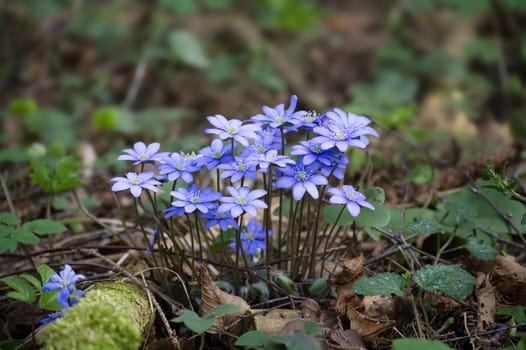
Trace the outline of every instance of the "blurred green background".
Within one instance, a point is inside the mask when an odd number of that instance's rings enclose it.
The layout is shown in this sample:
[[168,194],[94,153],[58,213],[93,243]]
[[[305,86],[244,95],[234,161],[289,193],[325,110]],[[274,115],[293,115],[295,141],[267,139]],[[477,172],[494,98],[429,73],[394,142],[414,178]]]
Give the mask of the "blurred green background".
[[205,116],[219,113],[228,117],[245,118],[258,113],[262,104],[275,105],[288,100],[291,93],[298,94],[301,108],[322,112],[334,106],[369,116],[387,128],[400,131],[413,142],[440,145],[451,138],[462,146],[480,147],[481,142],[503,145],[525,136],[526,91],[523,86],[526,78],[526,2],[518,0],[470,1],[435,0],[349,1],[262,0],[257,1],[211,0],[104,1],[100,0],[0,0],[2,39],[0,45],[1,162],[26,160],[31,153],[51,150],[59,155],[74,152],[82,145],[91,147],[99,165],[111,165],[119,150],[137,140],[162,142],[165,150],[196,150],[207,140],[201,134]]

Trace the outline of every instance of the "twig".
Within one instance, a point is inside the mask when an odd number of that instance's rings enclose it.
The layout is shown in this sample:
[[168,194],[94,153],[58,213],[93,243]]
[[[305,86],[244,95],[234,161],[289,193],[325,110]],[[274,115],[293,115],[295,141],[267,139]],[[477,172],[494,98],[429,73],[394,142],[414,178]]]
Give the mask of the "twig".
[[491,330],[479,332],[474,333],[463,336],[456,337],[443,340],[442,342],[446,343],[458,341],[468,339],[470,338],[483,336],[501,332],[516,328],[522,327],[526,327],[526,322],[522,323],[520,323],[499,328]]

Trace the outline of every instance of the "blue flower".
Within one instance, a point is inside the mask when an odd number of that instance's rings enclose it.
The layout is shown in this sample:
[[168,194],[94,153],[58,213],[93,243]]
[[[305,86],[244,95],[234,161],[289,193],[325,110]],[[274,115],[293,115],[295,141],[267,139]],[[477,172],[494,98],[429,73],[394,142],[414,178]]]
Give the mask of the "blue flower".
[[134,144],[133,149],[124,149],[122,152],[126,154],[121,155],[116,159],[121,160],[129,160],[133,161],[135,165],[143,163],[152,163],[156,161],[159,161],[168,154],[167,152],[157,153],[160,148],[160,143],[152,143],[146,146],[144,142],[140,141]]
[[64,310],[59,310],[61,311],[57,311],[50,314],[45,318],[42,319],[38,322],[43,323],[48,323],[64,316]]
[[307,112],[302,110],[294,112],[296,108],[297,102],[297,95],[292,95],[290,100],[290,104],[289,108],[285,111],[284,104],[278,104],[275,108],[271,108],[267,106],[262,107],[264,114],[259,114],[252,117],[251,120],[255,121],[262,124],[267,124],[271,127],[275,128],[279,128],[286,125],[290,125],[294,123],[297,119],[307,114]]
[[338,160],[336,159],[334,150],[323,150],[320,144],[311,140],[307,141],[301,141],[299,145],[293,145],[291,148],[291,155],[295,155],[302,156],[304,165],[308,165],[318,163],[325,165],[331,165],[334,160]]
[[332,195],[329,200],[330,203],[335,204],[345,204],[350,214],[354,217],[358,216],[360,212],[360,206],[375,210],[373,205],[366,201],[366,197],[361,193],[355,190],[354,186],[347,185],[343,185],[341,189],[337,188],[330,188],[326,191]]
[[258,154],[255,159],[256,159],[260,169],[267,170],[269,166],[273,165],[277,167],[284,167],[288,164],[295,164],[295,162],[287,156],[279,155],[277,150],[270,150],[262,154]]
[[184,208],[184,213],[192,213],[197,210],[202,213],[207,213],[208,211],[217,207],[216,201],[223,196],[220,192],[215,192],[210,188],[206,188],[201,190],[194,184],[187,189],[183,188],[179,188],[175,191],[169,193],[178,200],[172,202],[172,206],[175,207]]
[[303,127],[307,130],[311,130],[318,126],[321,126],[323,122],[324,122],[326,118],[326,114],[317,114],[316,112],[312,111],[305,114],[298,116],[293,119],[297,120],[293,123],[298,127]]
[[207,213],[199,216],[208,220],[205,221],[205,228],[209,228],[213,226],[218,225],[222,231],[226,231],[230,227],[237,229],[238,225],[236,221],[232,218],[229,212],[219,212],[215,210],[212,210]]
[[344,172],[346,168],[349,161],[345,153],[340,152],[336,149],[326,150],[334,155],[329,164],[320,164],[320,170],[321,174],[327,177],[331,175],[340,180],[344,178]]
[[111,188],[113,192],[129,189],[133,196],[136,198],[140,197],[143,189],[151,190],[152,191],[157,192],[160,190],[156,187],[162,183],[154,179],[154,172],[148,171],[143,173],[127,172],[126,177],[114,177],[109,181],[115,182]]
[[63,307],[63,310],[69,308],[70,304],[70,297],[73,296],[71,301],[71,305],[75,304],[77,300],[77,297],[80,297],[84,295],[83,291],[76,289],[75,285],[80,279],[85,279],[84,275],[75,273],[72,268],[69,264],[65,264],[63,270],[58,274],[52,275],[48,282],[43,285],[42,290],[46,292],[52,292],[50,291],[60,290],[57,300],[59,304]]
[[201,167],[193,163],[197,160],[192,159],[192,157],[187,155],[183,153],[172,153],[169,157],[164,157],[161,161],[157,166],[159,173],[163,175],[167,175],[169,181],[173,181],[180,178],[187,183],[193,183],[193,177],[192,173],[199,171]]
[[377,132],[369,126],[371,120],[365,117],[356,115],[351,113],[347,114],[340,109],[335,108],[331,111],[326,113],[327,119],[326,123],[322,126],[316,127],[313,129],[316,134],[321,135],[312,139],[313,142],[318,142],[323,150],[329,149],[334,147],[338,148],[341,152],[346,152],[349,147],[365,148],[369,142],[366,135],[379,136]]
[[235,218],[246,212],[253,217],[257,217],[257,208],[267,208],[267,204],[258,199],[268,193],[264,190],[258,189],[251,191],[249,187],[243,186],[238,189],[231,186],[227,186],[227,189],[232,196],[223,196],[220,200],[223,204],[218,207],[218,212],[230,212],[231,216]]
[[[240,235],[241,241],[242,251],[249,255],[254,255],[260,250],[266,250],[266,245],[265,241],[266,237],[266,233],[261,224],[257,224],[256,220],[252,218],[241,232]],[[236,249],[236,243],[235,238],[229,245],[230,248],[234,250]],[[269,230],[269,236],[273,234],[273,230]]]
[[206,165],[209,170],[216,168],[219,164],[223,163],[227,163],[232,161],[231,147],[225,147],[220,139],[216,139],[212,141],[211,145],[203,148],[199,151],[201,157],[196,160],[196,164],[201,165]]
[[184,216],[185,214],[185,208],[183,207],[177,207],[171,206],[171,207],[164,209],[163,212],[165,214],[164,218],[169,218],[173,216]]
[[222,169],[224,170],[219,178],[224,179],[230,177],[232,183],[238,182],[243,178],[248,178],[254,180],[256,179],[256,164],[254,160],[250,158],[234,157],[234,161],[230,163],[225,164],[221,164],[217,166],[218,169]]
[[207,119],[216,128],[210,129],[205,129],[204,133],[211,134],[217,134],[221,140],[233,139],[244,146],[248,146],[249,144],[248,139],[253,139],[257,138],[256,132],[260,130],[259,126],[255,124],[243,124],[242,120],[233,119],[229,120],[217,113],[215,116],[208,116]]
[[318,168],[311,165],[308,166],[303,163],[301,158],[299,158],[295,165],[279,169],[281,174],[274,184],[276,188],[292,189],[293,198],[297,201],[301,200],[306,192],[308,192],[312,198],[317,199],[319,195],[316,185],[326,185],[328,182],[324,176],[317,173]]

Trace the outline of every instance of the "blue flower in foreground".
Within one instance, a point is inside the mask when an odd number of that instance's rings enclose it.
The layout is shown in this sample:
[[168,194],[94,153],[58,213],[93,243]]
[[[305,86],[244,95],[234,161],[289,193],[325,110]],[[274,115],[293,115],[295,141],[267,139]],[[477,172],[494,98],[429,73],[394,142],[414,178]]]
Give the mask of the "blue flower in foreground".
[[341,152],[346,152],[349,147],[365,148],[369,142],[366,135],[370,135],[378,137],[379,135],[372,127],[368,126],[372,121],[368,118],[351,113],[347,114],[340,109],[336,108],[331,111],[326,113],[327,119],[326,123],[322,126],[316,127],[312,130],[319,135],[311,140],[320,144],[322,149],[329,149],[334,147],[338,148]]
[[77,297],[80,297],[84,295],[83,291],[76,289],[75,284],[80,280],[85,278],[85,276],[81,274],[76,274],[72,268],[69,264],[65,264],[63,270],[58,274],[52,275],[48,282],[43,285],[42,290],[48,292],[60,290],[57,300],[64,310],[70,307],[70,296],[74,296],[71,301],[71,306],[77,302]]
[[184,213],[192,213],[197,210],[202,213],[207,213],[208,211],[217,207],[216,201],[223,196],[220,192],[215,192],[210,188],[206,188],[201,190],[194,184],[187,189],[183,188],[179,188],[175,191],[169,193],[178,200],[172,202],[172,207],[184,208]]
[[157,166],[160,174],[167,176],[169,181],[173,181],[180,178],[187,183],[193,183],[193,177],[192,173],[198,171],[202,168],[194,164],[194,160],[186,154],[182,153],[172,153],[170,156],[164,157],[161,161]]
[[275,183],[275,188],[292,189],[293,198],[297,201],[301,200],[306,192],[308,192],[312,198],[317,199],[319,195],[316,185],[326,185],[328,182],[324,176],[317,173],[318,168],[316,167],[304,165],[300,157],[295,166],[289,166],[280,169],[281,174]]
[[[265,241],[266,237],[266,233],[261,224],[257,224],[256,220],[252,218],[248,223],[246,227],[242,230],[240,234],[242,251],[249,255],[254,255],[260,250],[266,250],[266,245]],[[229,245],[230,248],[234,250],[236,249],[236,243],[235,238]],[[269,235],[273,234],[273,230],[269,230]]]
[[268,169],[269,166],[273,165],[281,168],[287,166],[287,164],[295,164],[295,162],[287,156],[279,155],[277,150],[270,150],[262,154],[258,154],[256,158],[260,169],[264,170]]
[[221,140],[217,139],[212,141],[211,145],[203,148],[199,151],[201,157],[196,160],[196,164],[202,165],[206,165],[209,170],[216,168],[219,164],[223,163],[227,163],[232,161],[231,147],[226,147]]
[[258,189],[251,191],[249,187],[243,186],[238,189],[231,186],[227,186],[227,189],[231,195],[223,197],[219,200],[224,203],[219,206],[218,212],[230,212],[231,216],[235,218],[240,216],[245,212],[251,216],[256,217],[258,208],[267,208],[267,204],[258,199],[268,193],[264,190]]
[[302,141],[297,145],[293,145],[291,148],[291,155],[295,155],[302,156],[303,164],[308,165],[312,164],[317,162],[318,163],[326,165],[331,165],[333,161],[338,159],[334,156],[335,152],[332,150],[322,150],[321,145],[318,143],[310,140],[308,141]]
[[256,163],[250,158],[235,157],[233,162],[225,164],[221,164],[216,167],[219,169],[224,169],[220,177],[221,179],[230,178],[232,183],[238,182],[243,178],[248,178],[254,180],[256,179]]
[[164,218],[169,218],[173,216],[184,216],[185,214],[185,208],[183,207],[177,207],[171,206],[171,207],[164,209],[163,212],[165,214]]
[[229,212],[223,212],[221,213],[217,211],[209,211],[208,213],[200,215],[201,219],[202,218],[208,219],[205,222],[205,228],[209,228],[213,226],[218,225],[222,231],[226,231],[230,227],[237,229],[238,225],[236,221],[232,218]]
[[270,127],[277,128],[284,126],[286,124],[291,124],[295,122],[299,118],[309,113],[305,111],[295,111],[297,103],[297,95],[292,95],[290,100],[290,104],[289,108],[285,111],[284,104],[278,104],[275,108],[271,108],[267,106],[262,107],[264,114],[259,114],[252,117],[251,120],[255,121],[262,124],[268,124]]
[[208,116],[207,119],[216,128],[210,129],[205,129],[204,133],[211,134],[217,134],[221,140],[233,139],[244,146],[248,146],[249,144],[248,139],[256,139],[258,135],[255,133],[261,129],[257,124],[243,124],[242,120],[233,119],[229,120],[217,113],[215,116]]
[[58,311],[57,311],[50,314],[45,318],[42,319],[38,322],[43,323],[48,323],[64,316],[64,311],[62,310]]
[[122,152],[126,154],[121,155],[116,159],[121,160],[129,160],[133,161],[135,165],[143,163],[152,163],[156,161],[159,161],[169,153],[167,152],[157,153],[160,148],[160,143],[152,143],[146,146],[144,142],[140,141],[134,144],[133,149],[124,149]]
[[326,191],[332,195],[329,200],[330,203],[335,204],[345,204],[350,214],[354,217],[358,216],[360,212],[360,206],[375,210],[373,205],[366,201],[366,197],[361,193],[355,190],[354,186],[347,185],[343,185],[341,189],[337,188],[330,188]]
[[321,174],[327,177],[331,175],[340,180],[344,178],[344,172],[346,168],[349,161],[347,156],[343,153],[340,152],[334,149],[326,151],[332,152],[333,156],[329,164],[320,164],[320,170]]
[[298,127],[303,127],[308,130],[311,130],[316,127],[321,125],[325,120],[327,115],[323,114],[317,114],[316,112],[312,111],[307,113],[306,114],[295,117],[296,120],[294,124]]
[[129,189],[134,197],[137,198],[141,195],[143,189],[151,190],[152,191],[157,192],[160,190],[156,187],[162,183],[154,179],[154,172],[149,171],[141,173],[130,172],[126,174],[126,178],[124,177],[114,177],[109,181],[115,182],[111,188],[113,192]]

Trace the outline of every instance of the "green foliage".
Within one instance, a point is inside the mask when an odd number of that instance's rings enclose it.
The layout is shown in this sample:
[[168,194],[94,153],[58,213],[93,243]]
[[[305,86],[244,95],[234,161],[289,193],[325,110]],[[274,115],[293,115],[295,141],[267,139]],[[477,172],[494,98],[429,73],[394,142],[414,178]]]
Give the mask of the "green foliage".
[[298,331],[293,335],[287,336],[272,336],[260,331],[250,331],[242,335],[236,340],[235,345],[238,346],[250,348],[261,348],[273,350],[283,349],[296,350],[316,350],[321,349],[318,343],[315,342],[309,337],[318,334],[322,331],[321,327],[314,321],[310,320],[306,320],[303,325],[305,334]]
[[514,306],[512,307],[507,307],[498,309],[496,312],[497,315],[507,315],[512,316],[513,322],[516,323],[526,323],[526,315],[523,307],[521,306]]
[[31,174],[29,175],[32,181],[43,189],[47,194],[55,194],[69,190],[82,185],[80,178],[80,168],[81,164],[79,158],[75,156],[65,156],[67,157],[40,159],[32,159],[30,163],[32,168]]
[[474,236],[471,236],[467,238],[465,247],[474,257],[480,260],[493,260],[498,256],[499,252],[483,239],[478,238]]
[[170,321],[178,323],[182,322],[187,327],[196,333],[201,334],[208,330],[212,325],[216,322],[217,318],[231,313],[237,312],[239,309],[236,305],[228,304],[223,304],[217,306],[211,310],[211,312],[201,318],[198,314],[191,310],[185,309],[181,310],[181,315],[173,319]]
[[482,177],[483,181],[487,181],[484,187],[493,188],[500,191],[509,196],[513,194],[517,186],[516,182],[506,176],[506,168],[507,167],[503,166],[500,173],[497,173],[495,169],[490,165],[485,165]]
[[314,281],[308,290],[311,294],[319,297],[325,295],[329,290],[328,280],[328,276],[324,276]]
[[432,340],[411,338],[404,338],[402,339],[395,339],[392,344],[394,350],[452,350],[454,349],[441,342]]
[[38,109],[38,106],[35,100],[31,98],[17,98],[19,99],[14,99],[10,101],[8,109],[11,114],[24,118],[31,114],[35,113]]
[[414,274],[413,279],[421,288],[427,291],[440,291],[445,295],[460,300],[464,299],[473,292],[475,284],[475,278],[470,274],[457,265],[426,265]]
[[27,222],[20,226],[21,219],[9,212],[2,212],[0,215],[0,254],[1,254],[7,251],[14,252],[16,251],[18,243],[29,244],[36,244],[40,241],[38,236],[64,232],[68,229],[62,224],[53,220],[39,219]]
[[408,177],[407,180],[408,181],[417,185],[422,185],[429,184],[433,179],[433,169],[431,165],[427,164],[417,164],[414,168],[413,170]]
[[271,90],[282,90],[286,86],[284,82],[275,71],[273,66],[267,60],[259,56],[255,56],[249,63],[247,71],[248,76],[258,82],[265,87]]
[[287,1],[275,0],[266,0],[258,2],[257,1],[259,22],[263,27],[275,30],[287,29],[292,30],[304,30],[309,28],[317,20],[323,15],[324,11],[311,0],[291,0]]
[[422,217],[414,217],[413,221],[405,226],[403,230],[404,235],[419,235],[430,234],[439,232],[440,228],[439,224],[436,220],[432,218]]
[[[323,217],[326,222],[333,225],[345,226],[355,222],[363,227],[368,234],[373,238],[378,239],[378,235],[374,232],[373,227],[384,227],[389,224],[391,218],[391,214],[389,209],[383,205],[385,198],[385,194],[382,188],[378,187],[372,187],[361,191],[375,208],[374,212],[367,208],[361,208],[360,213],[356,218],[353,218],[343,205],[332,204],[325,207],[323,211]],[[340,216],[339,220],[337,221],[338,216]],[[343,213],[341,214],[343,208]]]
[[20,277],[9,277],[1,278],[0,281],[9,286],[12,290],[7,293],[6,295],[11,298],[29,304],[33,307],[38,295],[38,307],[42,309],[51,310],[59,310],[63,307],[57,302],[58,291],[48,292],[42,292],[42,286],[56,273],[46,264],[37,266],[37,270],[40,276],[40,280],[32,275],[26,274],[21,274]]
[[104,106],[97,109],[91,117],[91,122],[94,127],[101,130],[108,131],[116,131],[124,133],[130,133],[135,131],[136,127],[134,119],[131,112],[126,109],[109,105],[111,106]]
[[210,63],[208,57],[207,57],[199,39],[189,32],[184,30],[174,30],[169,35],[169,43],[174,58],[180,62],[194,67],[203,69],[208,67]]
[[352,288],[355,293],[367,296],[377,296],[388,297],[394,294],[400,296],[404,296],[404,280],[397,274],[385,272],[387,273],[379,273],[369,278],[362,278],[355,283]]

